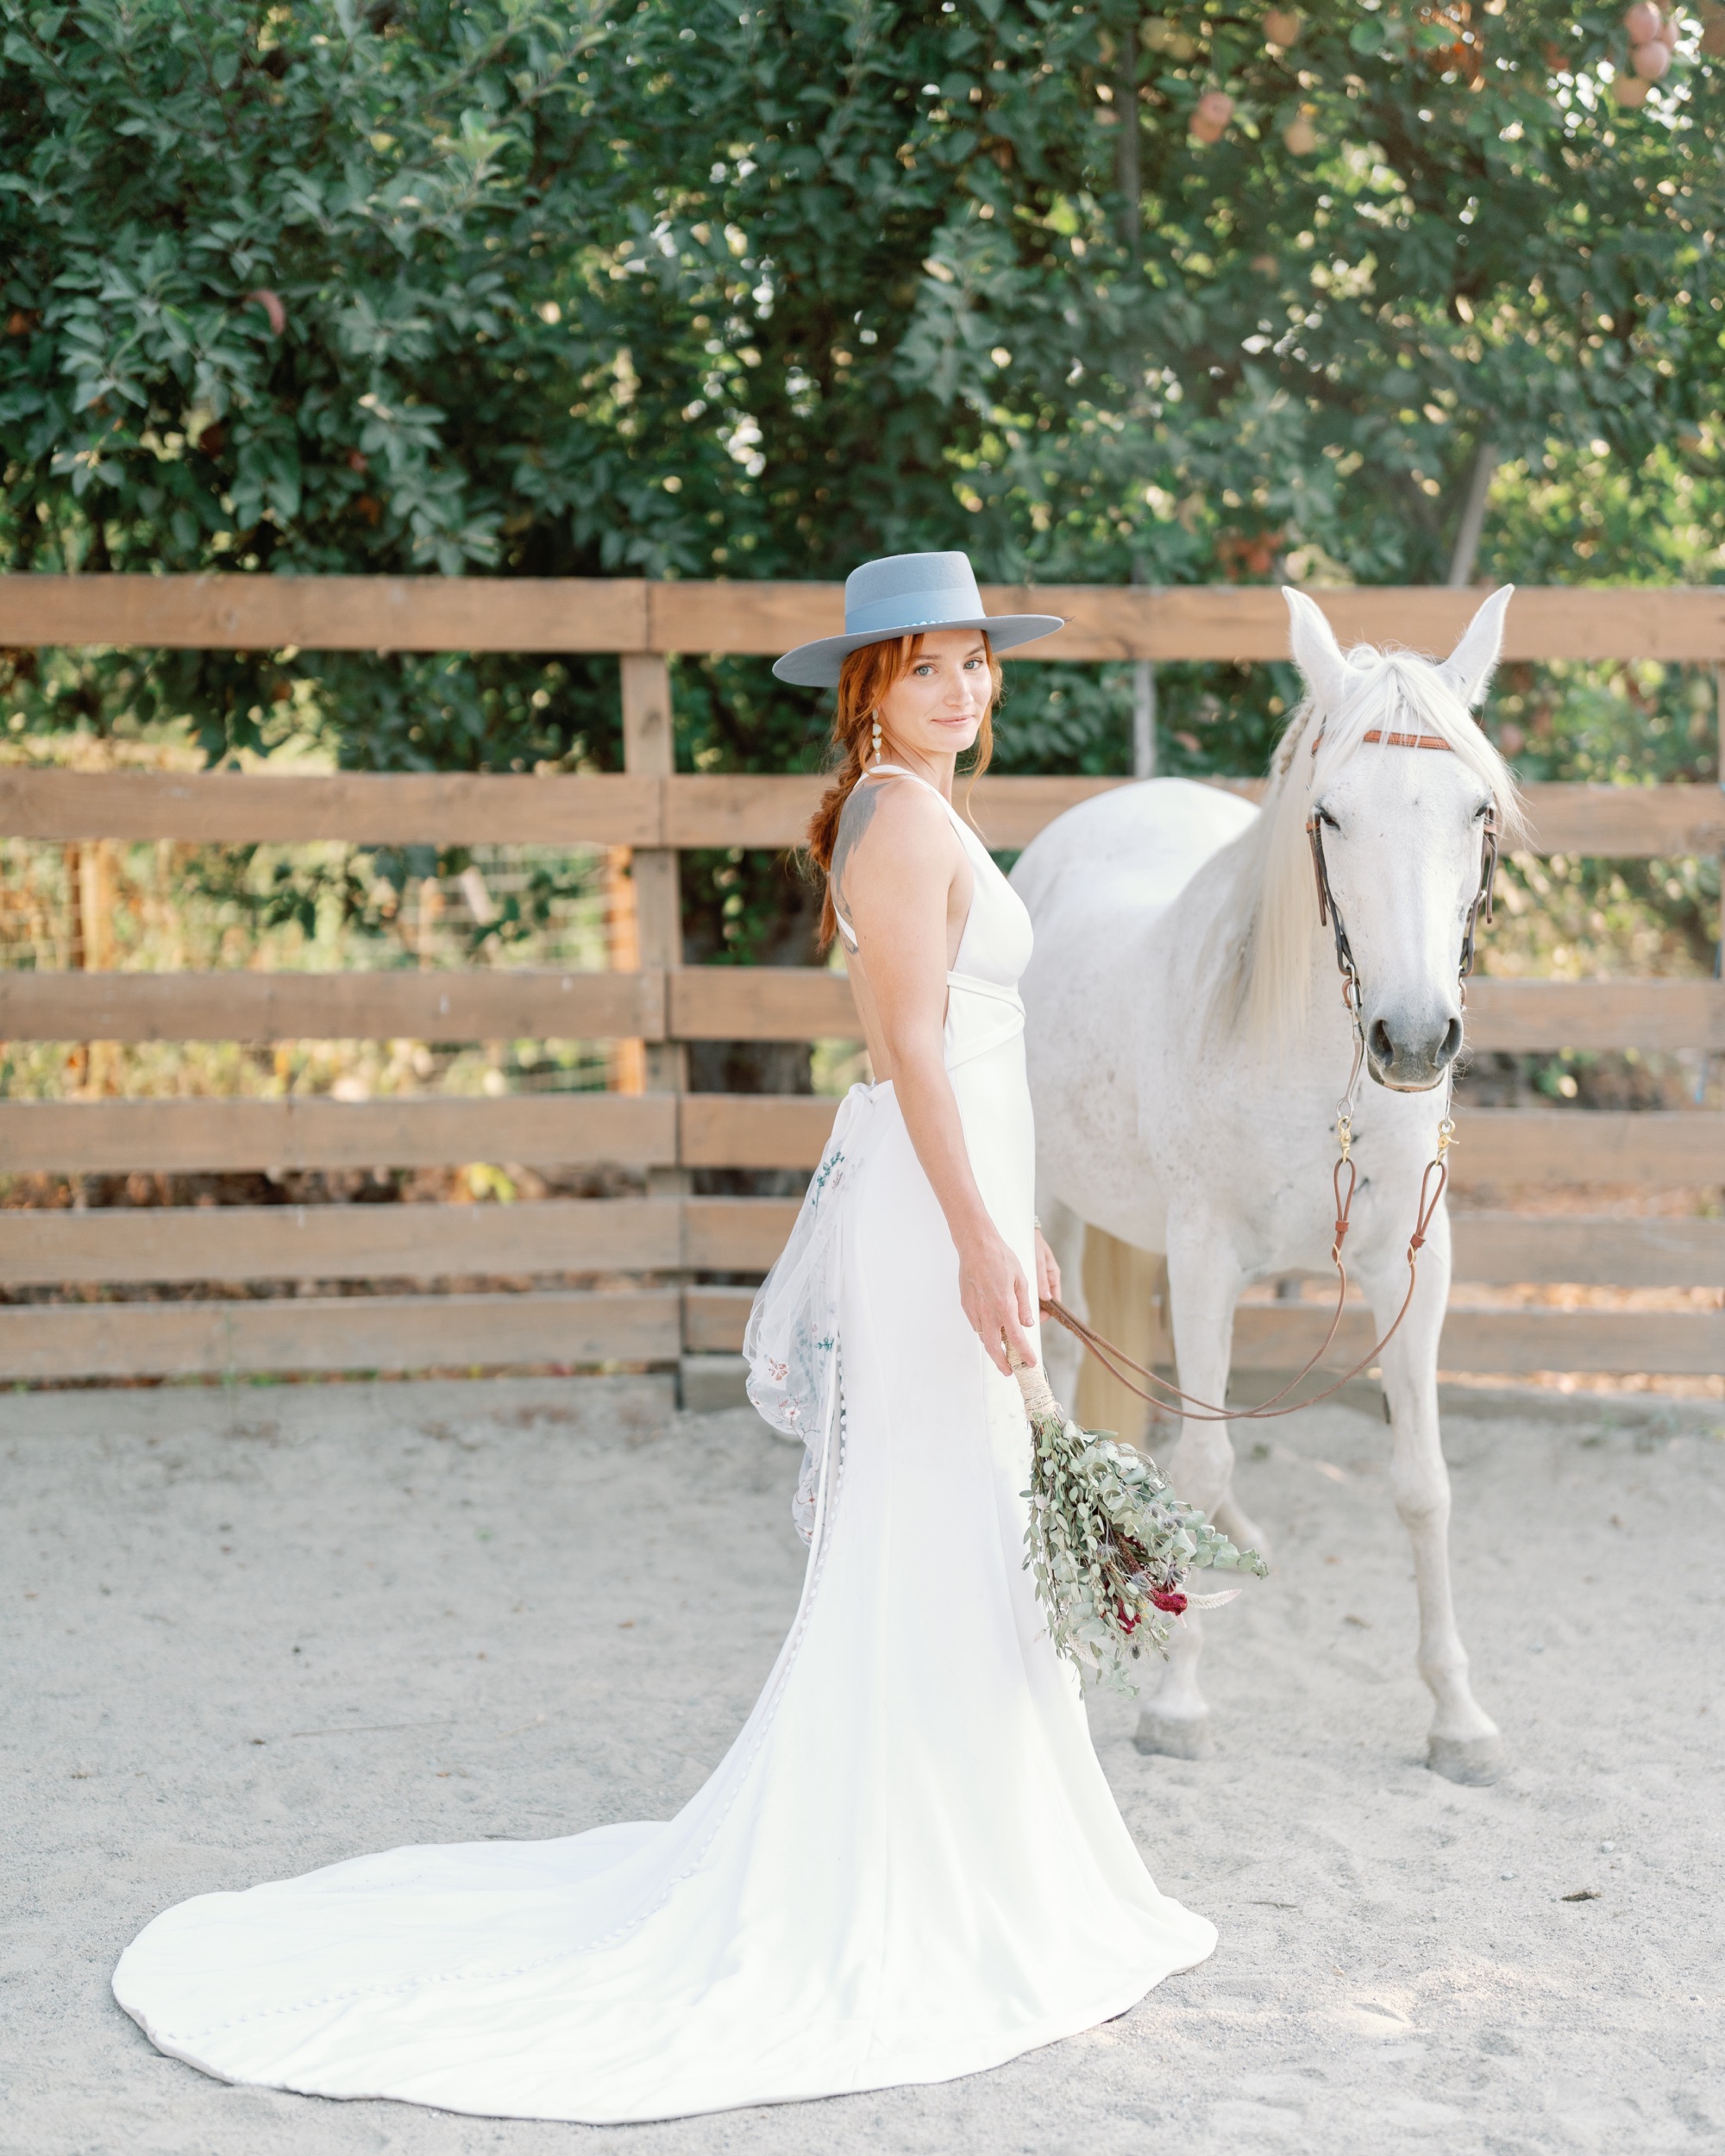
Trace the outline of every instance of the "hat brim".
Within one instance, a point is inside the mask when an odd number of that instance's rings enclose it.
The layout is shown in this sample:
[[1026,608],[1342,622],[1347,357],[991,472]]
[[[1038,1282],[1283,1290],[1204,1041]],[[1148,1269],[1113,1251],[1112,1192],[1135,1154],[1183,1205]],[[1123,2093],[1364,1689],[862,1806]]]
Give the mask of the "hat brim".
[[838,684],[843,661],[851,652],[875,643],[897,641],[901,636],[970,630],[986,632],[994,650],[1007,650],[1052,634],[1065,626],[1065,617],[1038,613],[975,617],[906,625],[900,629],[853,633],[820,639],[799,646],[774,662],[774,676],[790,684],[812,687],[833,687]]

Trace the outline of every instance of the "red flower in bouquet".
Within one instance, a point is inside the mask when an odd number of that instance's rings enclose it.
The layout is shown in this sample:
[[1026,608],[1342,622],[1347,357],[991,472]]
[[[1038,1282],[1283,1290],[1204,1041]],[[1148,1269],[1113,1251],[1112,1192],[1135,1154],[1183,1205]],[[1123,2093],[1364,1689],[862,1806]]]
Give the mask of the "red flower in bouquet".
[[1149,1590],[1149,1599],[1157,1608],[1176,1616],[1182,1614],[1188,1608],[1188,1596],[1177,1590],[1153,1588]]

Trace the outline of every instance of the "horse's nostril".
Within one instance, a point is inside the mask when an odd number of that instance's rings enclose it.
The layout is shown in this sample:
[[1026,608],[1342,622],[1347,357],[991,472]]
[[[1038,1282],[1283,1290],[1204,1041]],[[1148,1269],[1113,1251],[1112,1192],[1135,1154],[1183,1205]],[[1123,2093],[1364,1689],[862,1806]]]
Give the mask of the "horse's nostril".
[[1398,1020],[1399,1036],[1384,1017],[1373,1019],[1367,1029],[1367,1044],[1375,1070],[1396,1081],[1430,1083],[1453,1062],[1462,1047],[1463,1030],[1459,1017],[1448,1018],[1440,1032],[1428,1030],[1425,1023],[1404,1018]]

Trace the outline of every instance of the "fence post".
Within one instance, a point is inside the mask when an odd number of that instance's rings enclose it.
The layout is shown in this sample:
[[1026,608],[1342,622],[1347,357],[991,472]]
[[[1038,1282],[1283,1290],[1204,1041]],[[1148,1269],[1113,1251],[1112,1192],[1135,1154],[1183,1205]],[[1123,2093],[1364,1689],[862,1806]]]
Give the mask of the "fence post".
[[[625,770],[631,775],[668,779],[675,769],[668,661],[662,654],[624,654],[620,659]],[[681,964],[682,943],[678,853],[673,848],[637,848],[631,858],[641,968],[669,970]],[[681,1094],[687,1087],[687,1050],[679,1041],[649,1042],[645,1048],[646,1090]],[[686,1195],[690,1185],[689,1171],[679,1165],[647,1170],[649,1195]]]
[[[1716,661],[1713,669],[1716,714],[1715,768],[1716,786],[1725,793],[1725,661]],[[1725,845],[1722,845],[1717,857],[1720,874],[1720,890],[1715,924],[1714,979],[1725,978]],[[1705,1047],[1701,1055],[1694,1097],[1696,1106],[1704,1106],[1710,1073],[1710,1057]]]
[[[1154,663],[1147,659],[1139,659],[1134,664],[1132,681],[1132,775],[1140,780],[1155,777],[1157,770],[1157,686]],[[1145,582],[1143,561],[1135,555],[1131,565],[1131,584],[1137,588]],[[1131,121],[1136,132],[1137,116],[1134,91]],[[1135,197],[1132,206],[1136,226],[1139,206]],[[1136,172],[1136,147],[1133,153],[1133,168]]]
[[1141,660],[1135,662],[1133,682],[1133,777],[1141,780],[1157,776],[1157,687],[1153,661]]

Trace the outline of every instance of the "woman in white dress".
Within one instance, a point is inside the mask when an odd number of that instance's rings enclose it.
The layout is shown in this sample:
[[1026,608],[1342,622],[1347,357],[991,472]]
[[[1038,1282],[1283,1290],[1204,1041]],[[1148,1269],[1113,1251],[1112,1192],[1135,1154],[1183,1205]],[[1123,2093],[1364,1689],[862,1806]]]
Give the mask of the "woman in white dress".
[[474,2114],[613,2123],[945,2079],[984,2069],[1126,2011],[1159,1980],[1212,1951],[1214,1927],[1157,1891],[1095,1760],[1075,1677],[1052,1651],[1023,1560],[1029,1441],[1011,1358],[1035,1354],[1033,1282],[1057,1287],[1032,1219],[1032,1133],[1016,984],[1032,947],[1026,912],[951,799],[956,760],[988,744],[1000,648],[1058,627],[1053,617],[985,617],[966,557],[925,554],[867,564],[847,584],[847,630],[779,661],[787,679],[838,685],[837,772],[810,836],[847,954],[878,1082],[848,1099],[777,1282],[796,1253],[835,1321],[801,1329],[802,1369],[827,1372],[819,1410],[755,1327],[756,1399],[800,1420],[812,1451],[797,1508],[812,1548],[799,1614],[756,1708],[715,1774],[672,1821],[612,1825],[554,1841],[408,1847],[166,1910],[125,1952],[115,1993],[161,2050],[224,2079],[336,2097],[386,2096]]

